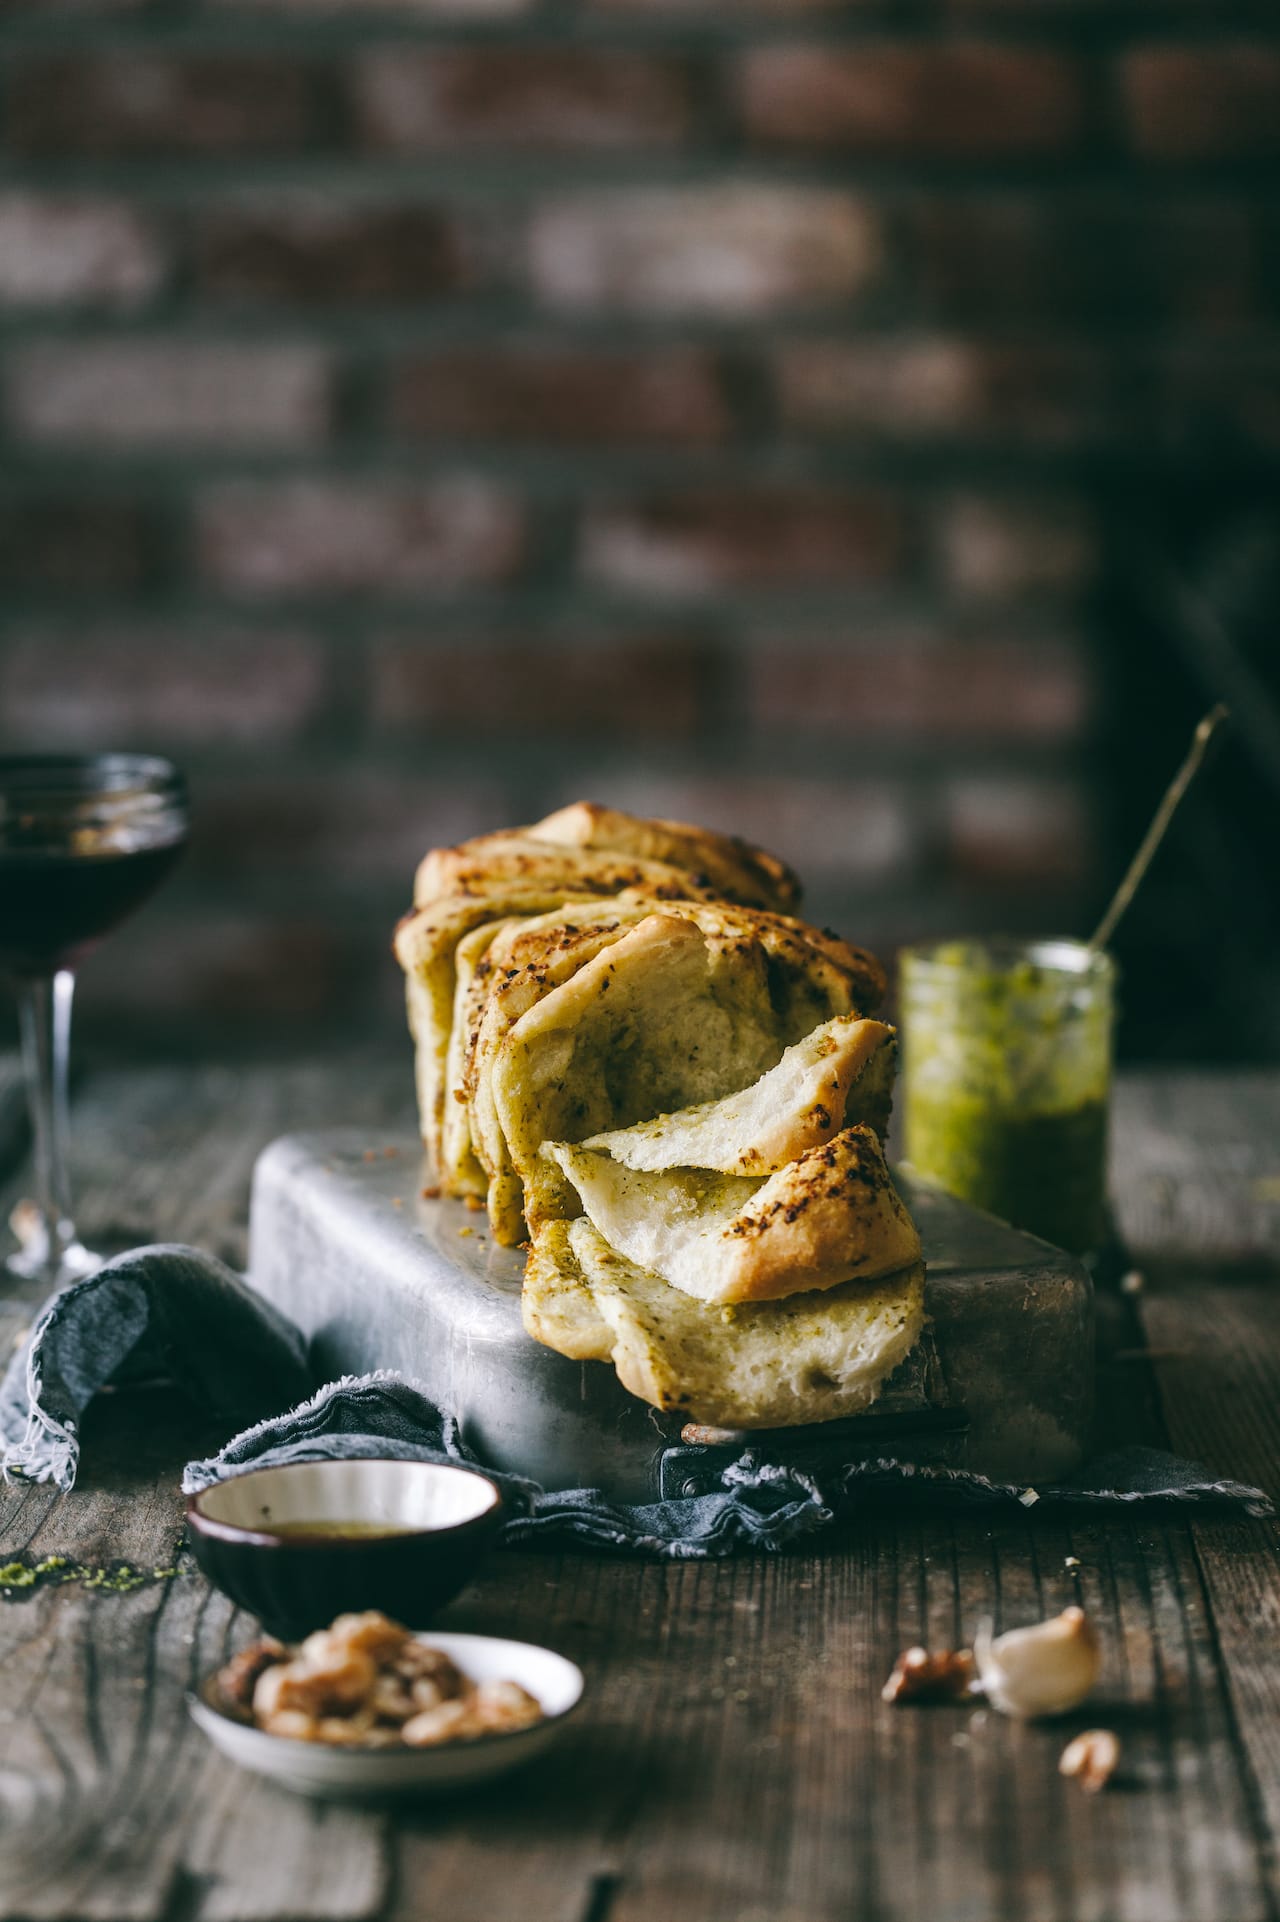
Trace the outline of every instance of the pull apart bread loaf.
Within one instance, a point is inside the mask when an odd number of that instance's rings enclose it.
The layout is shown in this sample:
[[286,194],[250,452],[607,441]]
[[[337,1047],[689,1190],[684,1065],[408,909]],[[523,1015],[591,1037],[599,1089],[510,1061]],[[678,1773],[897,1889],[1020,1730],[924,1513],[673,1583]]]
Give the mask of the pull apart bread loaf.
[[879,1147],[891,1106],[897,1037],[872,1016],[885,978],[874,957],[792,916],[799,884],[778,859],[729,837],[578,803],[530,827],[431,852],[417,871],[414,910],[397,929],[396,951],[406,973],[423,1136],[441,1191],[485,1201],[496,1240],[530,1245],[524,1289],[525,1324],[532,1337],[574,1358],[610,1360],[632,1394],[700,1421],[746,1428],[822,1421],[865,1408],[917,1338],[923,1323],[923,1275],[917,1234],[893,1187]]

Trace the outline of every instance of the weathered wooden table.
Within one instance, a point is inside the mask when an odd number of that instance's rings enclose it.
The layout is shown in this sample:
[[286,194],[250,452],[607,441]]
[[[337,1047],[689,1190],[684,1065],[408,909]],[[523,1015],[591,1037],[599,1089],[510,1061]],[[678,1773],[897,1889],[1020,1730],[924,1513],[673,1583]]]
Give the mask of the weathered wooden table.
[[[1262,1922],[1280,1906],[1280,1575],[1275,1524],[1182,1512],[980,1513],[896,1501],[815,1552],[711,1565],[658,1566],[579,1555],[499,1554],[447,1615],[448,1625],[540,1639],[569,1652],[588,1672],[589,1701],[557,1752],[531,1776],[396,1815],[310,1805],[233,1771],[187,1721],[182,1691],[250,1630],[190,1568],[124,1592],[80,1584],[12,1590],[0,1609],[0,1912],[8,1921],[215,1922],[423,1917],[444,1922],[987,1922],[1086,1922]],[[1108,1389],[1112,1433],[1157,1440],[1280,1494],[1280,1076],[1132,1078],[1122,1087],[1116,1131],[1116,1184],[1125,1229],[1148,1277]],[[75,1103],[81,1226],[111,1240],[186,1239],[242,1260],[248,1180],[255,1151],[277,1132],[347,1119],[377,1129],[405,1118],[409,1095],[401,1062],[171,1071],[90,1076]],[[104,1396],[86,1427],[84,1474],[69,1498],[39,1487],[4,1491],[2,1560],[67,1555],[97,1566],[172,1567],[180,1528],[180,1462],[223,1439],[172,1395]],[[1105,1680],[1086,1713],[1061,1726],[1021,1726],[973,1708],[889,1708],[879,1690],[897,1652],[912,1641],[955,1646],[987,1612],[1010,1627],[1080,1598],[1105,1638]],[[1096,1799],[1056,1774],[1066,1734],[1086,1725],[1113,1727],[1125,1745],[1121,1775]],[[9,1206],[24,1182],[0,1080],[0,1205]],[[30,1304],[8,1300],[0,1332],[6,1351]]]

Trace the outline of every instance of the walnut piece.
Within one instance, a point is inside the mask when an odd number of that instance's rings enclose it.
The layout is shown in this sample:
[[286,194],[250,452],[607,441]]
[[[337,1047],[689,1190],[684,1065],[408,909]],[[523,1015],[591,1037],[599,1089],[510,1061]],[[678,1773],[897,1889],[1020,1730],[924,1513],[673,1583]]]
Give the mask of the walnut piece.
[[235,1709],[250,1710],[257,1681],[268,1668],[287,1659],[288,1652],[283,1644],[271,1637],[262,1637],[232,1657],[218,1675],[218,1690],[225,1703]]
[[1069,1743],[1060,1757],[1059,1771],[1063,1776],[1077,1779],[1086,1793],[1095,1794],[1104,1788],[1115,1771],[1120,1755],[1120,1744],[1115,1734],[1107,1730],[1096,1729],[1083,1732]]
[[883,1701],[893,1703],[959,1701],[974,1693],[976,1678],[974,1658],[970,1649],[931,1652],[920,1646],[913,1646],[900,1655],[881,1692]]
[[437,1746],[457,1739],[475,1736],[485,1731],[471,1700],[459,1698],[443,1702],[414,1716],[404,1724],[401,1732],[403,1741],[410,1746],[419,1747]]
[[483,1728],[494,1732],[515,1730],[529,1727],[542,1719],[542,1709],[537,1700],[514,1680],[489,1680],[479,1683],[473,1699],[475,1712]]

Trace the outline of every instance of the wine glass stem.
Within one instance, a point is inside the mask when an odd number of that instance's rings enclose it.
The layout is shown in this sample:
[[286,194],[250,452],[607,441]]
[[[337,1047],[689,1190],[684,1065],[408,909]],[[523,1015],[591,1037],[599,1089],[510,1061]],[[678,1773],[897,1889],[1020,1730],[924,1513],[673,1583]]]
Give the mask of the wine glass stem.
[[51,1271],[58,1270],[67,1251],[76,1243],[67,1170],[69,1041],[75,977],[68,969],[50,976],[24,980],[19,987],[19,1010],[22,1053],[33,1136],[39,1222],[31,1239],[44,1241],[45,1261]]

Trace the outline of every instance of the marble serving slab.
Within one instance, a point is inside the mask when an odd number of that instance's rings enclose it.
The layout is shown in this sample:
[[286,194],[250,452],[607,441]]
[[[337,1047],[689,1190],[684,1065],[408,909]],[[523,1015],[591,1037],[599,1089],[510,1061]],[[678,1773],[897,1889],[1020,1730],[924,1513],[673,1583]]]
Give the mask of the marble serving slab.
[[[389,1368],[412,1375],[438,1405],[459,1417],[468,1445],[495,1467],[528,1475],[550,1488],[599,1486],[618,1499],[636,1501],[693,1492],[689,1465],[701,1458],[681,1442],[682,1417],[658,1412],[625,1392],[607,1363],[571,1361],[528,1339],[520,1319],[523,1253],[493,1243],[485,1216],[455,1201],[423,1196],[425,1177],[418,1141],[350,1128],[282,1137],[264,1151],[256,1165],[251,1215],[250,1282],[304,1330],[321,1377]],[[865,1415],[806,1429],[758,1431],[750,1438],[774,1456],[801,1459],[831,1449],[847,1460],[878,1456],[956,1467],[1026,1484],[1067,1474],[1085,1453],[1093,1405],[1094,1339],[1092,1287],[1084,1267],[1064,1253],[898,1171],[894,1177],[920,1229],[927,1267],[928,1333]]]

